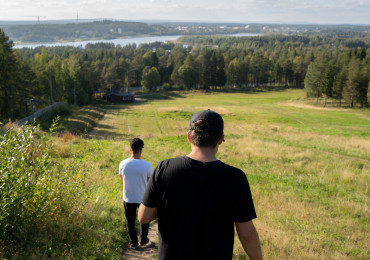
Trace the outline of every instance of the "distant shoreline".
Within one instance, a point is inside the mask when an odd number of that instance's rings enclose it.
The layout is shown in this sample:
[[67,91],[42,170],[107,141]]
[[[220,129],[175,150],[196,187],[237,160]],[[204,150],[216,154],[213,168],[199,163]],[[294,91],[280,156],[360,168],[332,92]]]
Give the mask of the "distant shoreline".
[[91,38],[78,38],[70,40],[62,40],[51,42],[31,42],[13,41],[13,42],[15,46],[22,45],[26,45],[45,44],[53,44],[64,43],[75,42],[94,41],[106,41],[118,39],[127,39],[145,37],[150,37],[163,36],[167,36],[165,35],[157,35],[143,34],[139,34],[141,35],[127,36],[120,37],[114,38],[105,38],[101,37]]
[[[98,43],[114,43],[115,45],[119,45],[124,46],[129,44],[133,44],[153,42],[157,41],[164,42],[177,39],[184,35],[162,35],[158,36],[148,35],[139,35],[141,36],[123,37],[111,39],[98,38],[88,39],[81,39],[69,40],[71,41],[66,40],[54,42],[26,43],[15,42],[14,48],[35,48],[43,46],[48,47],[67,46],[78,47],[82,46],[84,48],[89,43],[93,44]],[[171,38],[176,37],[176,39]]]
[[[43,46],[48,47],[68,46],[85,48],[86,44],[105,43],[112,43],[116,46],[118,45],[125,46],[131,44],[136,44],[137,46],[143,43],[163,42],[174,41],[178,40],[179,38],[188,35],[139,35],[141,36],[123,37],[111,39],[98,38],[90,39],[77,39],[70,41],[65,40],[65,41],[52,42],[44,43],[46,42],[36,43],[26,43],[14,42],[14,48],[18,49],[25,48],[35,48]],[[250,33],[242,33],[238,34],[218,34],[214,36],[244,37],[260,36],[264,34]],[[196,36],[202,36],[201,34]]]

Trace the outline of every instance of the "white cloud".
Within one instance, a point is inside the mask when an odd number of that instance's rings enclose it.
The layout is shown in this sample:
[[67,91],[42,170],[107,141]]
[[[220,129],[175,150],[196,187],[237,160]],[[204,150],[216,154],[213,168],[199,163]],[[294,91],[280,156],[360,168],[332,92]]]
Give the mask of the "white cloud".
[[267,22],[275,21],[288,22],[302,21],[318,23],[370,23],[370,0],[342,0],[338,1],[330,0],[261,0],[235,0],[231,1],[221,0],[152,0],[80,0],[0,0],[0,20],[16,20],[27,19],[23,16],[47,16],[47,19],[63,19],[74,18],[78,9],[80,18],[106,18],[132,20],[147,19],[158,19],[212,21],[220,21]]

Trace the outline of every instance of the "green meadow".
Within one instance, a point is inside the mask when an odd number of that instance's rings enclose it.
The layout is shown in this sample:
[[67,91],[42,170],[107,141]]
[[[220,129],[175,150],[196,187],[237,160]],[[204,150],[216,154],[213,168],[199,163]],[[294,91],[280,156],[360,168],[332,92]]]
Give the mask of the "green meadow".
[[[106,104],[99,106],[99,111],[105,110],[105,115],[85,137],[77,137],[66,133],[55,139],[55,156],[64,158],[71,163],[77,158],[83,158],[92,188],[90,198],[84,207],[75,236],[74,244],[62,254],[69,258],[119,258],[126,245],[128,237],[124,222],[122,199],[122,187],[118,173],[119,162],[128,156],[128,140],[135,136],[143,138],[145,145],[143,158],[156,166],[160,160],[187,154],[191,149],[186,137],[190,116],[199,110],[210,109],[220,112],[225,122],[225,141],[219,148],[218,159],[242,169],[247,175],[251,188],[258,217],[254,222],[259,233],[265,259],[370,259],[369,183],[370,169],[370,113],[368,109],[353,109],[325,108],[311,105],[306,99],[303,89],[278,91],[189,93],[162,93],[142,95],[140,102],[129,104]],[[236,237],[234,249],[234,259],[247,259]],[[62,120],[62,124],[69,124],[84,115],[84,110],[78,110],[68,118]]]

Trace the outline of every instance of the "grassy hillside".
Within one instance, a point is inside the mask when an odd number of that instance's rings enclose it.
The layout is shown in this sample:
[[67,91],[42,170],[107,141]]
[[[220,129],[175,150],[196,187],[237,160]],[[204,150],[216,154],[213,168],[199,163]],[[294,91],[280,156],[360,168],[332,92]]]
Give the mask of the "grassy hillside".
[[[320,108],[309,105],[304,101],[304,90],[287,90],[278,92],[216,93],[161,94],[142,96],[143,101],[132,104],[105,104],[102,108],[106,113],[87,138],[75,137],[67,134],[55,139],[55,156],[66,158],[71,164],[77,158],[85,164],[89,182],[94,187],[81,215],[81,222],[76,224],[83,230],[72,244],[68,244],[68,255],[77,259],[89,257],[100,259],[106,258],[119,259],[127,241],[127,232],[123,222],[122,187],[118,174],[119,161],[128,156],[128,140],[134,136],[142,137],[146,143],[143,159],[150,161],[154,166],[161,160],[186,154],[190,149],[186,136],[189,119],[194,112],[210,108],[223,115],[225,123],[225,142],[220,147],[218,158],[244,170],[250,182],[258,217],[255,221],[262,243],[265,259],[321,259],[370,258],[368,231],[370,227],[369,221],[370,115],[369,110]],[[233,255],[238,259],[246,257],[237,238]]]
[[[219,159],[243,169],[246,173],[250,182],[258,214],[256,222],[261,238],[266,259],[299,258],[365,258],[370,257],[368,249],[369,240],[366,232],[370,226],[368,221],[369,211],[370,123],[370,110],[324,109],[307,105],[302,101],[304,94],[300,89],[287,91],[259,93],[236,93],[194,94],[166,96],[147,96],[146,102],[127,105],[106,105],[107,113],[91,134],[92,139],[83,141],[88,143],[97,142],[101,145],[104,158],[97,163],[100,170],[115,183],[115,188],[120,189],[116,170],[119,161],[127,155],[128,144],[127,140],[133,136],[141,136],[146,142],[144,158],[155,165],[162,159],[186,154],[190,148],[185,136],[189,119],[194,112],[210,108],[222,114],[225,121],[226,142],[220,147]],[[118,208],[121,194],[120,190],[115,198],[106,198],[108,204],[116,199]],[[237,243],[235,250],[235,256],[243,255],[241,246]]]

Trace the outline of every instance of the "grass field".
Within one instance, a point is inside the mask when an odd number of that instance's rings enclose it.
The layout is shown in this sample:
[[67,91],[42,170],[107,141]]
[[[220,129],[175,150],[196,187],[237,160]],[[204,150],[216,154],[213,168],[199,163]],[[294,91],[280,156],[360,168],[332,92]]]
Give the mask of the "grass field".
[[[127,236],[123,223],[122,189],[118,173],[119,162],[128,156],[128,140],[135,135],[145,140],[144,158],[155,166],[161,160],[186,154],[191,149],[186,139],[189,119],[194,112],[209,108],[222,114],[225,122],[225,142],[220,147],[218,158],[245,171],[250,183],[258,218],[254,221],[261,239],[265,259],[317,259],[370,258],[369,220],[370,132],[370,110],[321,108],[308,105],[304,100],[304,90],[287,90],[277,92],[221,93],[155,94],[143,96],[142,101],[132,104],[122,104],[104,105],[105,115],[90,134],[90,138],[69,138],[56,144],[61,154],[83,155],[92,154],[86,160],[89,165],[90,177],[95,186],[91,200],[86,206],[86,223],[94,223],[86,240],[81,243],[81,248],[87,249],[85,253],[75,251],[74,255],[118,258]],[[237,238],[233,252],[236,259],[246,258]]]

